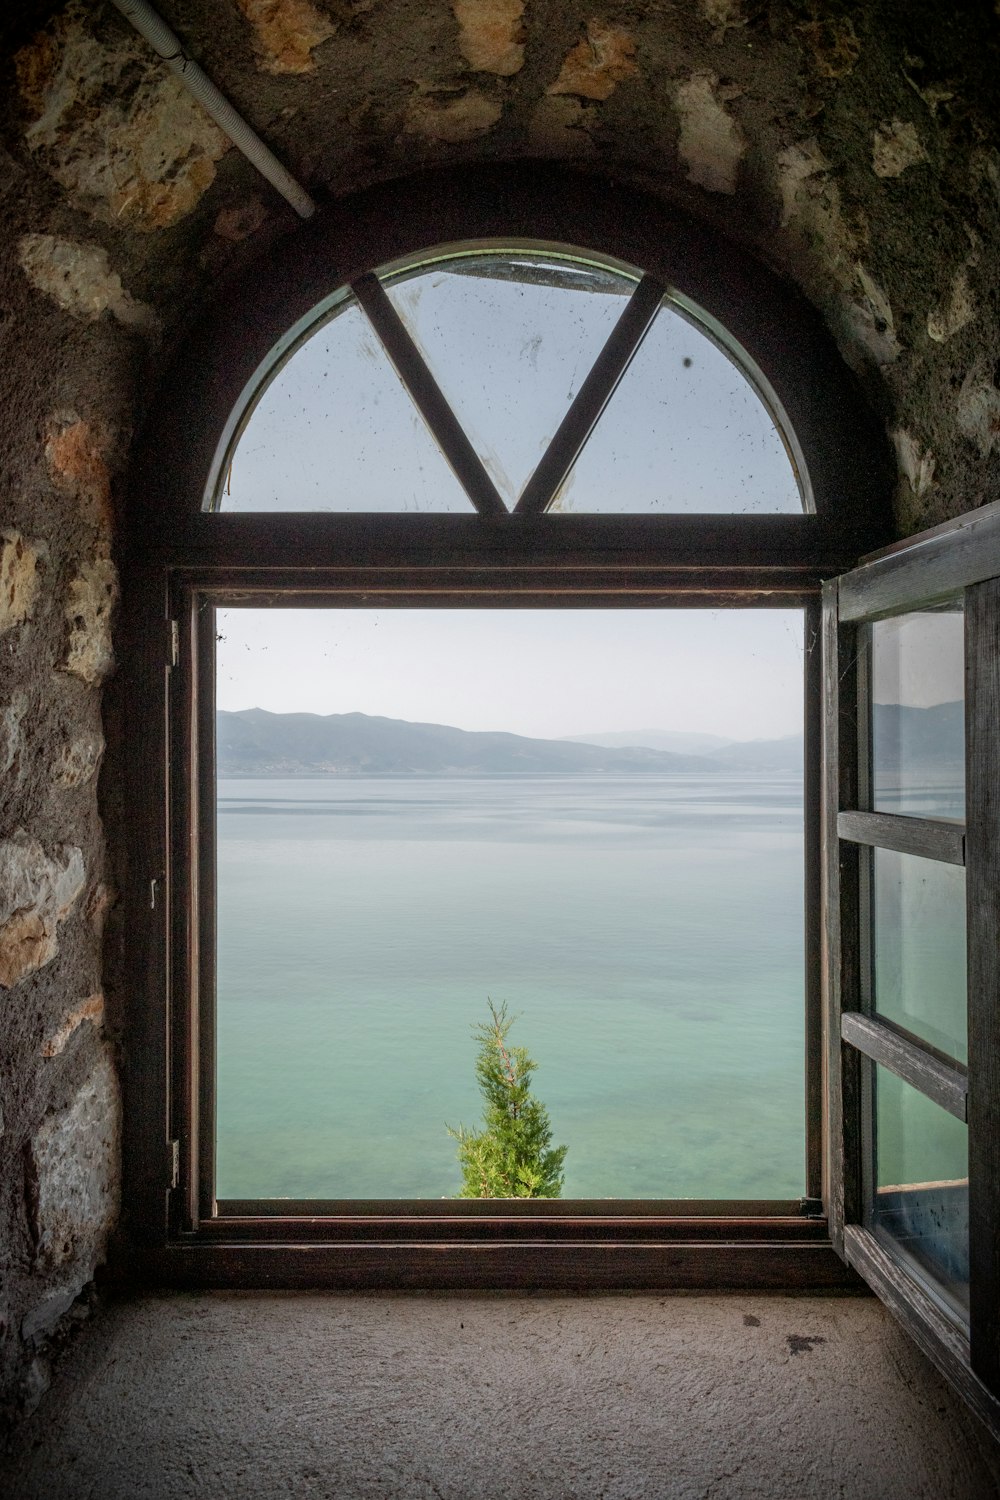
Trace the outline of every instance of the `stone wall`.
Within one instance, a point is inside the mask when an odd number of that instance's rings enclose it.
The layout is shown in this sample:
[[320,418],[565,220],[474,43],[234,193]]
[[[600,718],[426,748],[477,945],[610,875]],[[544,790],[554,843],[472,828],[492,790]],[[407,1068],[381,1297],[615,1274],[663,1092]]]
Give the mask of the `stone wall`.
[[[116,1210],[119,1109],[113,1041],[102,976],[102,932],[113,900],[96,797],[102,756],[101,685],[113,669],[112,624],[118,586],[112,550],[111,475],[126,450],[123,398],[131,388],[143,334],[99,309],[100,291],[108,276],[102,252],[84,260],[64,250],[62,238],[26,228],[52,224],[53,210],[26,167],[13,156],[2,161],[4,209],[23,231],[2,245],[0,355],[3,383],[0,470],[0,1142],[0,1384],[7,1408],[36,1399],[47,1381],[45,1343],[96,1272]],[[26,265],[46,288],[31,285]]]
[[[592,0],[165,0],[161,8],[207,71],[320,199],[443,161],[545,157],[640,184],[714,222],[799,283],[822,312],[894,440],[899,462],[897,516],[903,534],[1000,496],[1000,153],[994,105],[1000,23],[992,0],[960,5],[782,0],[679,0],[671,5]],[[0,1382],[14,1406],[44,1386],[44,1342],[96,1271],[115,1217],[119,1120],[114,1054],[128,1002],[114,981],[120,935],[98,804],[115,792],[102,773],[101,687],[115,667],[116,525],[142,517],[142,497],[122,493],[120,478],[159,363],[231,268],[268,255],[298,223],[109,5],[25,0],[1,17],[0,192],[5,227],[0,255],[0,1129]]]

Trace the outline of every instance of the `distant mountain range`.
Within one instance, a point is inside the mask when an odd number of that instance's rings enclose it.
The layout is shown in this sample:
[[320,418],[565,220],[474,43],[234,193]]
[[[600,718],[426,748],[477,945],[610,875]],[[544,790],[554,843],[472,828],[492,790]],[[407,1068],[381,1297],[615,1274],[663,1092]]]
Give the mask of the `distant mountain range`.
[[890,774],[902,764],[930,769],[956,768],[960,775],[964,762],[964,702],[960,700],[923,708],[901,707],[897,705],[875,704],[873,714],[875,763]]
[[[957,770],[960,776],[964,752],[964,705],[962,700],[921,708],[875,703],[873,713],[875,759],[881,773],[891,778],[901,766],[929,773]],[[704,756],[714,767],[735,771],[793,771],[801,769],[803,757],[803,736],[793,735],[771,740],[731,741],[715,736],[683,732],[640,730],[574,737],[574,741],[620,746],[643,746],[667,750],[684,750]]]
[[579,742],[634,747],[643,746],[666,750],[682,750],[701,755],[709,768],[716,769],[756,771],[800,771],[803,763],[803,740],[801,735],[792,735],[772,740],[732,741],[719,736],[678,731],[637,730],[573,738],[574,744]]
[[698,755],[712,752],[733,743],[731,739],[712,734],[684,731],[670,731],[647,729],[640,730],[587,734],[563,737],[567,742],[592,744],[611,748],[634,747],[639,746],[676,753]]
[[[625,773],[800,772],[803,759],[802,736],[794,735],[772,740],[728,742],[719,737],[678,731],[638,731],[560,740],[539,739],[499,732],[471,732],[444,725],[418,723],[362,714],[276,714],[258,708],[217,714],[217,764],[223,776],[318,775],[471,775],[606,772]],[[903,758],[909,767],[937,772],[961,765],[963,745],[963,706],[960,702],[924,709],[875,704],[874,719],[876,750],[880,764],[891,773]],[[698,744],[702,753],[679,753]],[[634,742],[641,736],[658,744]]]
[[803,767],[804,744],[802,735],[793,735],[771,740],[762,740],[732,743],[712,752],[708,758],[713,767],[730,771],[776,771],[801,772]]
[[617,749],[557,740],[536,739],[499,732],[470,732],[443,725],[416,723],[355,713],[322,716],[311,714],[274,714],[257,708],[235,712],[217,712],[217,763],[220,774],[233,776],[317,774],[338,775],[478,774],[533,773],[710,771],[715,768],[709,759],[639,747]]

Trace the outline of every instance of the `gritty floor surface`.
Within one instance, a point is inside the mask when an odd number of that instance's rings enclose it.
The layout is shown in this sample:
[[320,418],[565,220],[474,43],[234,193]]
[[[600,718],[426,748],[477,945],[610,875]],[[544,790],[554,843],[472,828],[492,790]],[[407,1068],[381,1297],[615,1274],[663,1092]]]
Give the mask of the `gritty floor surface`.
[[283,1293],[162,1293],[120,1303],[105,1311],[64,1356],[51,1389],[0,1463],[0,1493],[14,1500],[166,1500],[175,1497],[397,1497],[465,1500],[552,1497],[637,1497],[886,1500],[994,1500],[1000,1491],[1000,1453],[876,1300],[856,1297],[726,1296],[369,1296]]

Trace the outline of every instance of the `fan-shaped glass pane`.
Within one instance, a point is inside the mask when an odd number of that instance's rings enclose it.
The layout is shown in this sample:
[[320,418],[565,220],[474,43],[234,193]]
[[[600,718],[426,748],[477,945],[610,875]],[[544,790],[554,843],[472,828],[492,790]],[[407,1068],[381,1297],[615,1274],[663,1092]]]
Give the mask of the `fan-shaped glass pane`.
[[613,270],[555,256],[508,252],[449,260],[387,283],[388,296],[504,499],[512,507],[530,477],[635,288],[636,281]]
[[353,299],[345,300],[337,314],[296,349],[265,388],[244,427],[221,482],[216,508],[235,511],[470,512],[472,506],[390,363],[363,311]]
[[665,302],[550,509],[577,512],[634,513],[801,513],[803,504],[792,463],[771,415],[743,371],[712,340],[669,303]]

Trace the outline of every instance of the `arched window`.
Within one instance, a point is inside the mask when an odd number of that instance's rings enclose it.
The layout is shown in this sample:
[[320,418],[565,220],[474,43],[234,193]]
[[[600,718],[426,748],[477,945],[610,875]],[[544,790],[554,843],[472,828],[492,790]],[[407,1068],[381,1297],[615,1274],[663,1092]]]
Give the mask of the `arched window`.
[[[261,1266],[294,1242],[302,1279],[656,1284],[667,1242],[678,1282],[837,1280],[822,1212],[818,610],[821,585],[889,535],[884,446],[850,375],[799,295],[734,246],[667,207],[601,181],[534,169],[433,174],[341,204],[227,290],[184,347],[151,416],[133,483],[130,695],[146,706],[134,774],[149,813],[131,833],[149,904],[139,917],[143,1080],[134,1082],[130,1164],[135,1234],[161,1256]],[[485,1020],[487,1000],[510,1001],[567,1161],[562,1199],[460,1198],[446,1125],[475,1124],[472,1024]],[[683,688],[712,708],[712,724],[666,722],[665,698]],[[337,818],[358,832],[351,849],[310,864]],[[740,702],[749,732],[727,734],[717,710],[723,698]],[[659,741],[622,716],[644,703],[659,716]],[[288,698],[292,682],[343,686],[343,692]],[[158,1156],[165,1130],[171,1188],[164,1215]],[[518,722],[487,719],[487,703],[520,705]],[[548,990],[533,1019],[517,984]],[[663,965],[670,966],[670,1024],[662,1016]],[[448,1171],[427,1168],[432,1131]],[[613,1273],[601,1259],[610,1240],[624,1258]]]
[[206,508],[237,511],[401,511],[529,515],[549,512],[613,514],[721,513],[792,514],[812,509],[808,475],[776,394],[748,354],[705,312],[639,269],[570,248],[523,243],[446,246],[384,267],[334,291],[282,338],[255,373],[234,409],[209,480]]

